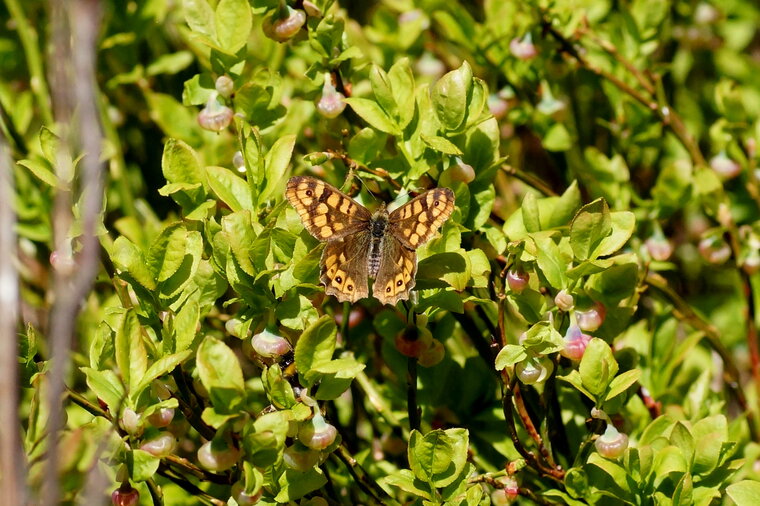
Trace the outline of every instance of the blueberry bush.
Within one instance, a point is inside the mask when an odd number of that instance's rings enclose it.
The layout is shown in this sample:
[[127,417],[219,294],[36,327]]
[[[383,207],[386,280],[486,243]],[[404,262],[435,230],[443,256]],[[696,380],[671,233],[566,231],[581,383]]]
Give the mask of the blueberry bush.
[[[0,148],[4,198],[0,199],[2,379],[3,452],[0,473],[10,503],[116,504],[469,505],[490,504],[756,504],[760,497],[760,352],[757,333],[760,286],[760,8],[754,0],[505,1],[421,0],[178,0],[49,2],[5,0],[0,5]],[[432,240],[419,249],[415,292],[392,308],[370,297],[353,304],[336,302],[319,282],[321,248],[283,196],[291,175],[311,175],[340,188],[367,207],[397,206],[430,187],[448,187],[456,196],[456,210]]]

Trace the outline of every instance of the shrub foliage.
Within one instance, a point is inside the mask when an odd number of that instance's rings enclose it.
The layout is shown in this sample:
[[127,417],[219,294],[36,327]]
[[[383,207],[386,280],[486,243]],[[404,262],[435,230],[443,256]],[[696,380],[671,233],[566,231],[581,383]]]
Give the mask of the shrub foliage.
[[[49,55],[55,18],[45,2],[6,0],[0,48],[0,128],[13,160],[21,313],[19,321],[20,410],[29,487],[35,493],[53,479],[45,462],[56,455],[61,499],[77,502],[94,482],[118,504],[224,504],[504,504],[515,499],[542,504],[752,504],[760,494],[757,465],[759,365],[756,304],[760,298],[760,60],[760,9],[754,1],[519,2],[199,0],[102,3],[94,70],[105,197],[94,228],[101,248],[94,285],[81,301],[70,354],[55,347],[55,308],[68,302],[58,281],[83,277],[87,234],[87,151],[58,114],[55,69],[82,70]],[[396,206],[430,187],[448,187],[456,194],[456,210],[434,238],[419,249],[415,292],[392,308],[370,298],[351,305],[325,296],[319,281],[321,248],[284,198],[285,183],[293,174],[310,174],[342,189],[371,210],[384,201]],[[63,423],[50,422],[61,403],[45,398],[55,388],[55,361],[66,366]],[[52,20],[48,32],[31,28],[41,20]],[[61,194],[73,195],[69,207],[55,204]]]

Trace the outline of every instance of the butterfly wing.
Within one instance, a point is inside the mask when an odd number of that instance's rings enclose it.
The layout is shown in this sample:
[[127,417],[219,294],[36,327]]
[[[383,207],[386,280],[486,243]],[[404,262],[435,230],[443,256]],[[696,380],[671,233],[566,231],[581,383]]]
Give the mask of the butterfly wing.
[[430,239],[453,212],[455,203],[455,197],[453,191],[447,188],[435,188],[413,199],[391,213],[389,217],[389,232],[406,248],[415,250]]
[[341,302],[355,302],[368,296],[368,267],[367,260],[371,240],[369,231],[364,230],[343,239],[335,240],[329,240],[326,245],[321,258],[321,273],[320,280],[325,286],[325,294],[333,295]]
[[384,237],[383,253],[373,287],[373,296],[383,304],[395,305],[398,300],[408,300],[411,289],[415,286],[415,276],[417,268],[416,254],[413,250],[406,247],[393,234],[389,234]]
[[316,238],[322,241],[329,241],[338,240],[367,228],[371,218],[371,213],[364,207],[336,188],[320,180],[305,176],[296,176],[288,179],[285,195],[290,204],[296,209],[306,229]]

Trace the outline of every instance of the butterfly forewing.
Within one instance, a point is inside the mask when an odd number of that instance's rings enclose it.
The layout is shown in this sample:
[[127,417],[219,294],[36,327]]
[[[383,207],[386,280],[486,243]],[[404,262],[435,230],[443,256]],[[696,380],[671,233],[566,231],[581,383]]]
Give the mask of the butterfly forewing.
[[429,240],[449,217],[454,209],[455,199],[453,191],[447,188],[435,188],[415,198],[391,213],[389,217],[389,231],[407,248],[414,250]]
[[333,186],[314,178],[302,176],[296,176],[289,179],[285,194],[288,200],[298,213],[305,227],[316,238],[323,241],[337,240],[358,232],[368,227],[371,216],[369,211]]

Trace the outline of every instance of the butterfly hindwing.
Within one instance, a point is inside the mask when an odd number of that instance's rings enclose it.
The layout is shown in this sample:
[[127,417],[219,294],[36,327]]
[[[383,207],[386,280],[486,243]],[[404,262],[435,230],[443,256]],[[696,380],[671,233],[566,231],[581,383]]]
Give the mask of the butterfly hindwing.
[[304,176],[295,176],[288,180],[285,196],[298,213],[305,227],[316,238],[322,241],[338,240],[355,233],[368,227],[371,216],[370,212],[351,198],[336,188],[320,180]]
[[321,273],[320,280],[325,286],[325,294],[333,295],[341,302],[355,302],[362,298],[368,297],[368,271],[367,260],[370,241],[370,234],[366,230],[339,240],[327,242],[321,258]]
[[408,300],[411,289],[415,286],[415,276],[417,268],[416,254],[413,250],[406,248],[392,233],[385,236],[382,257],[376,278],[373,285],[373,296],[383,304],[395,305],[398,300]]
[[394,236],[407,248],[415,250],[430,239],[453,212],[455,200],[453,191],[447,188],[435,188],[413,199],[391,213],[389,217],[389,232]]

